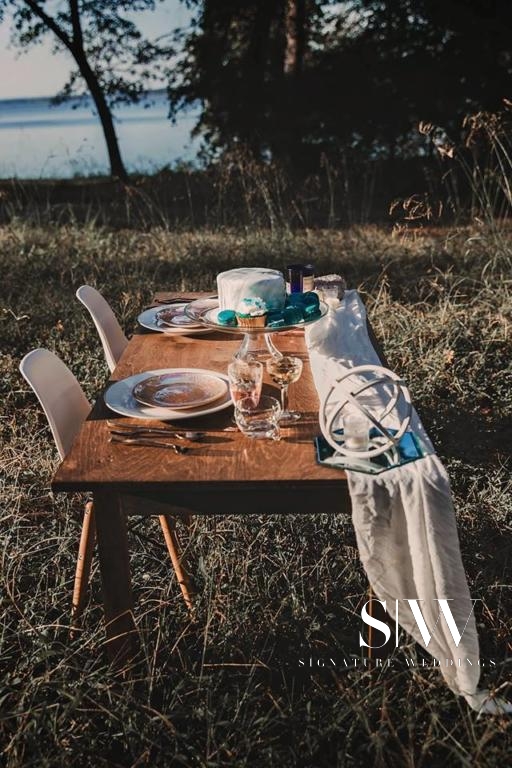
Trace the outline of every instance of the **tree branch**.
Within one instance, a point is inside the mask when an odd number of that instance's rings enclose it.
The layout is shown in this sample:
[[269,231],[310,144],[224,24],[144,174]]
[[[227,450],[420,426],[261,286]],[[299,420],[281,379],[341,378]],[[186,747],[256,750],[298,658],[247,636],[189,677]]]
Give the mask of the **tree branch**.
[[78,4],[78,0],[69,0],[69,4],[71,19],[73,34],[73,42],[77,47],[81,51],[83,51],[83,37],[80,19]]
[[73,42],[66,33],[57,23],[52,17],[47,14],[41,6],[34,0],[22,0],[44,23],[58,38],[69,50],[73,52]]

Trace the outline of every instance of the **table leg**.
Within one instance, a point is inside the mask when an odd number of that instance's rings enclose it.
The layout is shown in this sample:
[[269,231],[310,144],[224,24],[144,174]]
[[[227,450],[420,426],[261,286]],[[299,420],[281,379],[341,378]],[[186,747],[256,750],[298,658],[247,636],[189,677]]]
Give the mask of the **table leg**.
[[126,523],[126,517],[122,510],[118,494],[109,492],[95,492],[94,503],[97,540],[102,584],[108,653],[111,660],[119,664],[135,655],[137,646],[137,637],[133,614],[133,602]]

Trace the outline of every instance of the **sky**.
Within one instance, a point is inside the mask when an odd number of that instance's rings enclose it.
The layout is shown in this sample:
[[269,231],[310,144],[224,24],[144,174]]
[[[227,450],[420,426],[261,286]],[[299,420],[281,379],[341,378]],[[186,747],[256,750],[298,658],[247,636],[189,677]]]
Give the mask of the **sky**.
[[[22,53],[10,45],[10,20],[6,18],[0,26],[0,99],[8,99],[47,96],[54,96],[65,83],[71,67],[70,55],[64,52],[53,54],[50,34],[43,43],[29,47]],[[191,12],[178,0],[163,0],[154,12],[132,14],[131,17],[138,22],[143,33],[151,39],[188,23]]]

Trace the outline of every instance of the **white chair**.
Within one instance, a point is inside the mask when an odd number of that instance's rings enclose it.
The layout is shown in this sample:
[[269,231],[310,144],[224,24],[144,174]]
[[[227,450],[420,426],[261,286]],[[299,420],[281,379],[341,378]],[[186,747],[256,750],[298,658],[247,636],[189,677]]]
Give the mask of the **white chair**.
[[76,295],[79,300],[88,310],[93,320],[100,337],[109,371],[112,373],[128,342],[109,304],[96,289],[88,285],[83,285],[76,291]]
[[[45,349],[36,349],[26,354],[20,364],[20,371],[39,399],[48,421],[61,459],[68,453],[83,422],[90,412],[91,407],[77,379],[62,361],[53,353]],[[75,578],[72,602],[72,627],[76,627],[84,605],[87,585],[89,578],[95,537],[94,510],[92,502],[88,501],[85,506]],[[149,505],[133,497],[122,497],[122,503],[126,513],[154,513],[159,508],[164,508],[164,514],[159,514],[159,520],[170,557],[187,607],[192,608],[192,595],[187,575],[182,567],[173,520],[165,514],[166,506],[158,504]]]
[[[112,374],[128,342],[109,304],[96,289],[88,285],[83,285],[75,291],[77,297],[89,311],[100,336],[107,364]],[[185,510],[180,510],[179,516],[187,526],[191,528],[191,514]],[[188,605],[191,598],[183,594]],[[174,568],[178,567],[173,560]],[[125,506],[129,503],[125,500]]]

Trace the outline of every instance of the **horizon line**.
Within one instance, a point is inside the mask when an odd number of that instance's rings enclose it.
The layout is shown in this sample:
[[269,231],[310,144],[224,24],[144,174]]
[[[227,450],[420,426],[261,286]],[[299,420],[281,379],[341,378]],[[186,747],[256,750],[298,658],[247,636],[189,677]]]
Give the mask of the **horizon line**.
[[[0,102],[10,102],[31,100],[29,101],[38,100],[51,100],[56,98],[57,94],[51,95],[25,96],[11,97],[2,97],[0,94]],[[85,97],[92,98],[90,93],[72,95],[66,98],[63,103],[72,99],[77,99]],[[147,94],[152,94],[162,92],[166,90],[165,86],[160,88],[149,89],[143,93]]]

